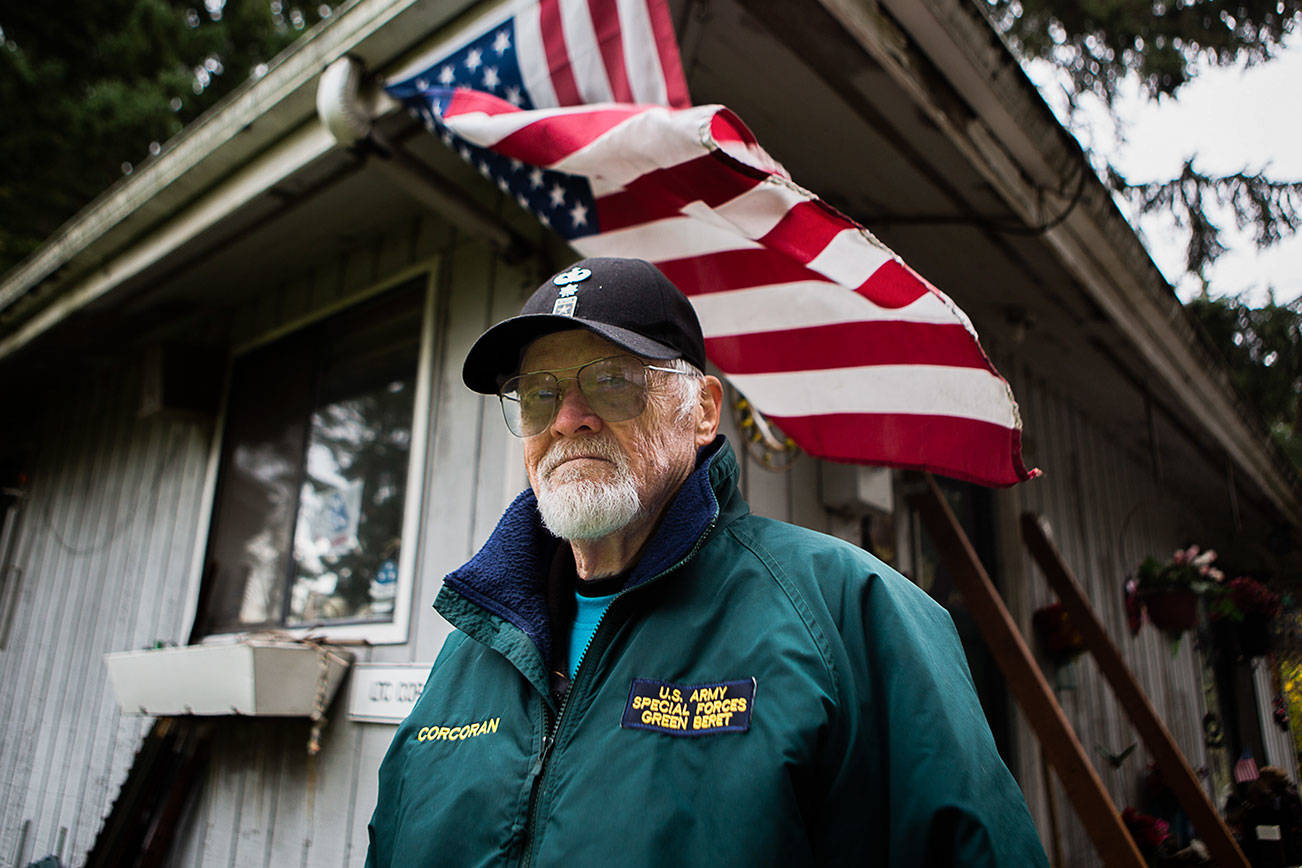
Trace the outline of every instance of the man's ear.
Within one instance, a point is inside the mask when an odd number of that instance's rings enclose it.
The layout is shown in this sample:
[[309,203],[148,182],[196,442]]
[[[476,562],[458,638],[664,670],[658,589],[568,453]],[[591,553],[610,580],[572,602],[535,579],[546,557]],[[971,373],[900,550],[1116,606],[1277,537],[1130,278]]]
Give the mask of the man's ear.
[[701,386],[699,407],[701,411],[696,417],[695,434],[695,441],[698,448],[713,441],[717,433],[720,421],[723,399],[723,388],[719,378],[707,374]]

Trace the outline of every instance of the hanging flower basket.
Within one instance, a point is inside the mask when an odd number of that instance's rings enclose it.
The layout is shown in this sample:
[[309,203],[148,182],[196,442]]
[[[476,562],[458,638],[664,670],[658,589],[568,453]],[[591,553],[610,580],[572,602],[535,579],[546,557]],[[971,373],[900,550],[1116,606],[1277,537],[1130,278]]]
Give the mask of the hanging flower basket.
[[1199,597],[1215,591],[1224,577],[1220,570],[1213,566],[1217,554],[1213,550],[1202,551],[1197,545],[1174,552],[1171,562],[1163,563],[1149,557],[1141,564],[1135,580],[1127,584],[1127,612],[1132,634],[1137,633],[1140,621],[1139,611],[1146,613],[1149,621],[1177,643],[1181,635],[1197,626]]
[[1213,636],[1232,656],[1248,658],[1264,656],[1271,651],[1272,623],[1281,610],[1281,599],[1263,583],[1247,577],[1240,577],[1228,582],[1212,602]]
[[1032,625],[1038,645],[1044,654],[1060,666],[1066,664],[1085,652],[1086,648],[1083,636],[1074,626],[1062,603],[1058,602],[1036,610],[1032,616]]
[[1140,599],[1151,623],[1164,632],[1177,635],[1192,629],[1197,625],[1197,611],[1198,595],[1191,590],[1176,588],[1171,589],[1140,591]]

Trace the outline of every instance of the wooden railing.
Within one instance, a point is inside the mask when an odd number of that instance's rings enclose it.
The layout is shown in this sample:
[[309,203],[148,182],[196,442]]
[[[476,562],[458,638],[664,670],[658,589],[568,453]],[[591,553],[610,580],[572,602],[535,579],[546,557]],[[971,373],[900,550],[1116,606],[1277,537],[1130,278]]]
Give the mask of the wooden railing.
[[[1040,668],[933,477],[926,475],[927,487],[910,498],[994,658],[1041,745],[1043,755],[1054,770],[1104,865],[1142,867],[1145,862]],[[1098,619],[1085,596],[1043,528],[1039,518],[1028,513],[1022,517],[1023,538],[1124,709],[1217,864],[1229,868],[1250,868],[1245,856],[1202,789],[1184,757]]]

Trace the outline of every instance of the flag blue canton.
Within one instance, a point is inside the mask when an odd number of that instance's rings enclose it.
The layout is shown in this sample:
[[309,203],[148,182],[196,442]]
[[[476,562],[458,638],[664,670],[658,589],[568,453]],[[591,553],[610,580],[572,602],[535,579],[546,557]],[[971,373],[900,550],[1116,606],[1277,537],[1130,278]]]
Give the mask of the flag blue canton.
[[458,86],[490,93],[526,110],[535,107],[523,83],[517,60],[513,20],[509,20],[417,74],[385,88],[391,95],[403,101],[413,116],[521,206],[533,212],[540,221],[568,240],[599,232],[591,186],[585,178],[529,165],[474,145],[453,134],[441,121],[442,112]]
[[464,87],[493,94],[523,109],[534,109],[534,104],[524,85],[517,55],[514,19],[509,20],[463,46],[422,71],[399,82],[386,86],[386,90],[396,98],[404,101],[420,97],[432,89],[452,89]]

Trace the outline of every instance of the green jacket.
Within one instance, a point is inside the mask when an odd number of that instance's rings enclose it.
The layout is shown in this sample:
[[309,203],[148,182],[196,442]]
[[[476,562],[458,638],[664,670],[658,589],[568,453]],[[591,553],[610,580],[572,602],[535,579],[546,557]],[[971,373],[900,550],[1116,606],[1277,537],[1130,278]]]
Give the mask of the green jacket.
[[1045,858],[1020,791],[996,751],[949,615],[909,580],[853,545],[791,525],[751,515],[737,488],[738,463],[720,437],[672,502],[629,580],[598,626],[561,708],[552,701],[546,666],[551,647],[541,583],[556,542],[539,525],[534,497],[527,491],[511,505],[488,543],[470,562],[447,577],[435,605],[459,630],[447,639],[412,714],[398,729],[381,767],[368,866],[562,865],[566,866],[761,865],[1045,865]]

